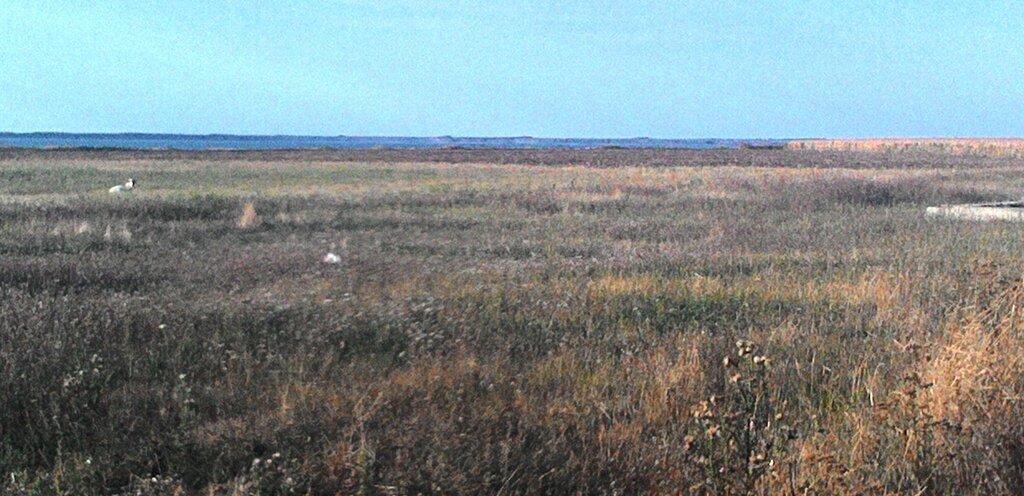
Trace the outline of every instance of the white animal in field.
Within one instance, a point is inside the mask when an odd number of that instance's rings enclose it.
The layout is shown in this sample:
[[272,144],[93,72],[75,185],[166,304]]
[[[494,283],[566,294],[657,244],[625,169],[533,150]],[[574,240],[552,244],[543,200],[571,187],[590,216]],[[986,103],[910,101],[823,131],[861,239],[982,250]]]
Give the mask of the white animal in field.
[[133,178],[129,178],[127,182],[123,184],[115,186],[109,189],[109,192],[116,194],[121,193],[125,193],[130,191],[136,186],[136,182]]
[[337,255],[333,253],[329,252],[322,259],[323,263],[328,264],[336,264],[340,262],[341,258]]

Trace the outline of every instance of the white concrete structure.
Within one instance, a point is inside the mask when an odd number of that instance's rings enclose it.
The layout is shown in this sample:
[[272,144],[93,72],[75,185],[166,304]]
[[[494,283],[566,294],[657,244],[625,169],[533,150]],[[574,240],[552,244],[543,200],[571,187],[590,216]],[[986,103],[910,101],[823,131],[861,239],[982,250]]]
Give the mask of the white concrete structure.
[[1024,202],[1018,201],[1014,202],[1005,202],[977,204],[948,205],[928,207],[925,214],[969,220],[980,220],[984,221],[995,220],[1024,221]]

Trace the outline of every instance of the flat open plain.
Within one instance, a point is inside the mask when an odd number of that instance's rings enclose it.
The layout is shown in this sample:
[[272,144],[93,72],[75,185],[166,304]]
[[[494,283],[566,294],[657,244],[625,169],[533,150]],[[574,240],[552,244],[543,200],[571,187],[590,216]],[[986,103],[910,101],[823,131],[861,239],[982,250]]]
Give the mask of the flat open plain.
[[[6,149],[0,160],[0,492],[169,494],[498,493],[827,493],[850,492],[1009,493],[1024,484],[1024,402],[1023,231],[1020,224],[925,217],[925,206],[1018,199],[1024,192],[1024,160],[911,149],[901,152],[814,150],[413,150],[212,152]],[[139,183],[132,193],[112,196],[106,190],[132,176]],[[340,263],[321,262],[329,251]]]

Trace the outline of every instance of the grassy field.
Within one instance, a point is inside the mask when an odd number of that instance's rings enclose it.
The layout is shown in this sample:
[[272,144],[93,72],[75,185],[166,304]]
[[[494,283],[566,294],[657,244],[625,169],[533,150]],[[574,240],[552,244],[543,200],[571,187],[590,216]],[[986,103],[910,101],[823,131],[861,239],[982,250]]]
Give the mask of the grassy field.
[[[1019,493],[1024,485],[1024,313],[1024,228],[1009,222],[975,223],[924,217],[925,205],[1018,198],[1024,190],[1024,161],[921,152],[880,154],[812,150],[586,151],[137,152],[4,150],[0,163],[0,494],[653,494]],[[112,196],[105,189],[132,176],[140,183],[132,195]],[[340,264],[321,263],[326,252],[339,254]]]

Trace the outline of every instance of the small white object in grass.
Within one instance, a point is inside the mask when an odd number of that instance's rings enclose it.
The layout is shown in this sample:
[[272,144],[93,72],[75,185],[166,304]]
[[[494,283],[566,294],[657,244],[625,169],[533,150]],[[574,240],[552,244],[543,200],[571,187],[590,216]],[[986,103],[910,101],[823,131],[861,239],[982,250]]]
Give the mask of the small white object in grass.
[[322,259],[323,263],[330,264],[335,264],[340,263],[341,259],[338,255],[329,252]]
[[131,191],[135,186],[136,182],[133,178],[129,178],[127,182],[123,184],[112,187],[108,190],[111,193],[123,193]]

